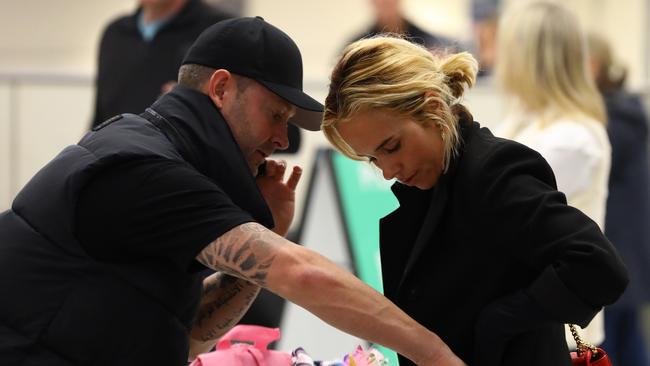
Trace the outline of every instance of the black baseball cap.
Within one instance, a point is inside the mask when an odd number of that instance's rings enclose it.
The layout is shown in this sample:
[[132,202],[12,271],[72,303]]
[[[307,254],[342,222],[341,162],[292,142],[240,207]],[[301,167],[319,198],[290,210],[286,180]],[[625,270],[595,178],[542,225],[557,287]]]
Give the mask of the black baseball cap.
[[233,73],[253,79],[296,107],[296,113],[290,122],[304,129],[315,131],[319,130],[324,106],[303,92],[303,68],[301,55],[297,46],[289,36],[260,17],[243,17],[229,19],[216,23],[202,32],[187,52],[182,64],[197,64],[218,69],[225,69]]

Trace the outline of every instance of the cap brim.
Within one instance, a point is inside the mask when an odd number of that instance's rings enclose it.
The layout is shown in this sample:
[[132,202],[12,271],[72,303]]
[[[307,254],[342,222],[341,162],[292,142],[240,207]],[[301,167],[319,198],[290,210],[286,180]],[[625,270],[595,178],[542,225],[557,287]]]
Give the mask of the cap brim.
[[261,80],[256,80],[261,84],[288,102],[297,107],[296,114],[288,121],[301,128],[312,131],[319,131],[323,115],[323,105],[298,89],[274,83]]

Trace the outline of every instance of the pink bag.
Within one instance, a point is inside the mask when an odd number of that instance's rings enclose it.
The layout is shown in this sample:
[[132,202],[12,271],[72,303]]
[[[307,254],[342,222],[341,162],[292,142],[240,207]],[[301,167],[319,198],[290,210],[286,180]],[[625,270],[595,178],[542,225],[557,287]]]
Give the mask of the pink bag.
[[[291,354],[267,349],[268,344],[280,338],[280,330],[277,328],[269,328],[260,326],[248,325],[237,325],[222,337],[217,344],[215,351],[199,355],[189,366],[291,366]],[[248,342],[232,344],[232,341]],[[246,343],[254,343],[253,345]]]

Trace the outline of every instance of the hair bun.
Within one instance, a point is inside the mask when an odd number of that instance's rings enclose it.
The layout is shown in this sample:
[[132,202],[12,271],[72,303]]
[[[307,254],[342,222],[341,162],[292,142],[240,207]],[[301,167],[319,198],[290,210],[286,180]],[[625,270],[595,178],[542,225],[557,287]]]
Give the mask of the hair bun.
[[460,52],[462,53],[453,54],[442,60],[440,66],[440,70],[446,75],[446,84],[455,98],[459,98],[464,94],[465,90],[471,88],[475,83],[478,70],[478,63],[474,57],[468,52]]

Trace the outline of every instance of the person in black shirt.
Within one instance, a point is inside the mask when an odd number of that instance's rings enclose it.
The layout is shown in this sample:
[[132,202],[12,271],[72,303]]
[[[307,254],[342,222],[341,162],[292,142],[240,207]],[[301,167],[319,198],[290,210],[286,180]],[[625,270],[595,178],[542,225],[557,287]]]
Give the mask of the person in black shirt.
[[140,113],[175,84],[179,67],[187,50],[202,31],[218,21],[230,18],[228,14],[219,11],[215,8],[207,5],[201,0],[139,0],[139,6],[135,13],[121,17],[111,22],[102,33],[98,57],[94,115],[92,119],[92,127],[120,113]]
[[[357,336],[394,349],[422,366],[460,366],[464,365],[435,334],[418,324],[383,296],[321,255],[285,239],[294,211],[294,192],[302,171],[294,167],[285,180],[285,165],[268,159],[273,152],[288,147],[287,124],[292,123],[310,130],[319,130],[323,106],[302,91],[302,60],[297,46],[285,33],[258,17],[224,20],[205,30],[189,50],[179,71],[179,84],[139,115],[120,114],[98,125],[77,144],[66,148],[23,188],[8,211],[0,214],[0,331],[0,364],[87,365],[183,365],[191,356],[209,349],[221,335],[236,324],[262,287],[302,306],[333,326]],[[205,267],[218,271],[203,281],[199,275]]]

